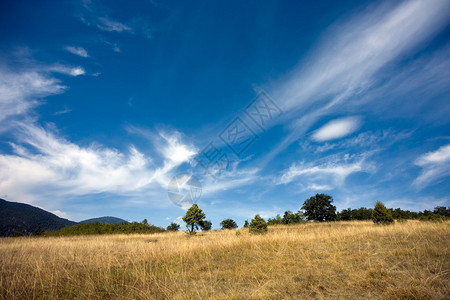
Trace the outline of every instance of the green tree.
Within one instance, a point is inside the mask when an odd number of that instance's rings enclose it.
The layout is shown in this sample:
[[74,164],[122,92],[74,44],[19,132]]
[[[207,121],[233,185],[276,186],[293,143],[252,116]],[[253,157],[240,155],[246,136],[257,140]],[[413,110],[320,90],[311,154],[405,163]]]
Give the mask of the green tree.
[[395,221],[394,220],[391,213],[384,205],[384,204],[378,201],[375,206],[372,213],[372,219],[374,223],[379,224],[391,224]]
[[283,220],[279,214],[278,213],[276,217],[272,219],[273,218],[269,218],[267,221],[267,223],[269,226],[274,225],[283,224]]
[[267,226],[268,228],[266,221],[261,217],[257,214],[251,221],[250,225],[249,226],[249,232],[255,234],[262,234],[267,232],[268,231]]
[[220,224],[222,227],[222,229],[234,229],[238,227],[235,221],[231,219],[227,219],[223,220]]
[[211,230],[212,226],[212,222],[208,220],[203,220],[199,222],[199,225],[202,230],[203,231],[207,231]]
[[178,231],[180,227],[180,225],[176,223],[172,222],[167,228],[167,231]]
[[434,214],[447,217],[450,217],[450,207],[448,208],[447,208],[443,206],[437,206],[436,208],[435,206],[433,213],[434,211]]
[[196,229],[198,229],[201,223],[205,217],[205,215],[195,202],[187,211],[184,217],[183,216],[183,220],[186,224],[186,228],[187,227],[190,234],[194,234]]
[[352,211],[351,208],[347,208],[349,209],[344,209],[339,213],[337,213],[337,220],[342,221],[348,221],[353,219],[352,215]]
[[299,223],[303,221],[303,215],[301,212],[293,213],[290,211],[285,211],[284,216],[283,214],[282,222],[285,224],[290,224]]
[[311,197],[304,202],[301,209],[305,210],[305,214],[308,220],[320,221],[321,222],[328,221],[332,221],[336,219],[336,206],[332,205],[333,199],[331,196],[324,194],[316,194],[315,196]]
[[248,220],[245,220],[243,227],[244,228],[248,228],[249,227],[249,223]]
[[148,222],[147,218],[146,220],[145,218],[141,223],[144,225],[149,225]]

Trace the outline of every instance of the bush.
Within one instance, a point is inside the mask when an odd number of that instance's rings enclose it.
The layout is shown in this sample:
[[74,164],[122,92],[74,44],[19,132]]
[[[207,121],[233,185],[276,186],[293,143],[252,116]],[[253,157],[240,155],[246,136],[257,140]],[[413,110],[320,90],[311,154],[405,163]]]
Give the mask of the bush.
[[235,221],[231,219],[227,219],[223,220],[220,224],[222,227],[222,229],[234,229],[238,227]]
[[180,227],[180,225],[173,222],[167,227],[167,231],[178,231]]
[[267,226],[267,224],[264,219],[257,214],[254,219],[252,219],[250,224],[249,227],[249,232],[255,234],[262,234],[267,232],[268,231]]
[[164,229],[150,224],[146,224],[134,222],[127,224],[126,223],[120,224],[110,224],[104,223],[97,222],[93,223],[82,223],[67,227],[65,227],[57,231],[51,232],[46,233],[46,235],[53,236],[62,236],[85,235],[108,234],[141,233],[149,233],[147,234],[155,233],[164,232]]
[[207,231],[211,230],[212,226],[212,222],[208,220],[203,220],[199,222],[199,225],[202,230],[203,231]]
[[372,213],[372,219],[375,224],[382,224],[386,225],[391,224],[395,221],[394,220],[391,213],[381,202],[377,202]]

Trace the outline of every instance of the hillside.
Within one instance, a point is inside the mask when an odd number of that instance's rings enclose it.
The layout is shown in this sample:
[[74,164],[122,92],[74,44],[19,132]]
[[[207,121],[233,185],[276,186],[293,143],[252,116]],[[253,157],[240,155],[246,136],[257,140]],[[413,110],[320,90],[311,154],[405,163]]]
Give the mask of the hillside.
[[79,222],[80,224],[91,223],[97,223],[116,224],[128,224],[129,222],[120,218],[110,216],[107,216],[103,217],[95,218],[84,220]]
[[281,225],[270,227],[266,235],[250,235],[247,229],[203,232],[190,237],[182,232],[171,232],[163,234],[143,234],[72,237],[55,237],[35,238],[32,243],[27,239],[3,239],[0,245],[0,299],[220,299],[449,299],[450,287],[450,222],[411,221],[401,222],[388,226],[378,226],[369,220],[332,223],[305,223],[294,225]]
[[3,199],[0,199],[0,236],[23,235],[29,235],[36,229],[39,227],[47,231],[53,231],[58,230],[64,227],[76,224],[76,222],[61,218],[47,211],[27,204],[7,201]]

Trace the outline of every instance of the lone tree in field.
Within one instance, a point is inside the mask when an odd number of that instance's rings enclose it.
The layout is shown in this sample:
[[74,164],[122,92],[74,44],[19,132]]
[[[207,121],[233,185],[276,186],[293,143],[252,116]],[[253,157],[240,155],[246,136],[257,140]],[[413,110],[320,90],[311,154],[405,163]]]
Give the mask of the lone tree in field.
[[167,231],[178,231],[180,227],[180,225],[173,222],[167,227]]
[[200,226],[203,221],[205,217],[205,215],[195,202],[187,211],[184,217],[183,216],[183,221],[185,222],[189,232],[191,235],[194,234],[196,229]]
[[312,220],[321,222],[328,221],[332,221],[336,219],[336,206],[332,205],[333,199],[331,196],[324,194],[316,194],[315,196],[311,197],[305,201],[301,209],[305,210],[305,215],[308,220]]
[[231,219],[227,219],[223,220],[220,224],[222,227],[222,229],[234,229],[238,227],[235,221]]
[[372,213],[372,219],[374,223],[379,224],[383,224],[388,225],[386,224],[391,224],[395,221],[394,220],[391,213],[382,203],[378,201],[376,204]]
[[268,228],[266,221],[261,217],[257,214],[251,221],[250,225],[249,226],[249,232],[255,234],[262,234],[267,232],[268,231],[267,226]]

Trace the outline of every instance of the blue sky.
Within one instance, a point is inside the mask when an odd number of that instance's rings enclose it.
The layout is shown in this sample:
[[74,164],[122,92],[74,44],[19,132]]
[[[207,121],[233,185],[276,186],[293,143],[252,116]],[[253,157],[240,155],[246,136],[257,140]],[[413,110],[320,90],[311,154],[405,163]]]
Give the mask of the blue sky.
[[192,174],[202,184],[202,195],[197,201],[215,227],[225,218],[233,218],[240,226],[257,213],[266,218],[299,209],[304,200],[317,193],[332,195],[338,209],[372,207],[377,200],[389,206],[418,211],[450,204],[450,26],[450,2],[443,0],[414,1],[214,1],[1,1],[0,9],[0,193],[6,200],[28,203],[76,221],[99,216],[112,215],[131,221],[147,218],[153,224],[165,226],[183,216],[187,205],[177,205],[168,198],[168,183],[178,174]]

